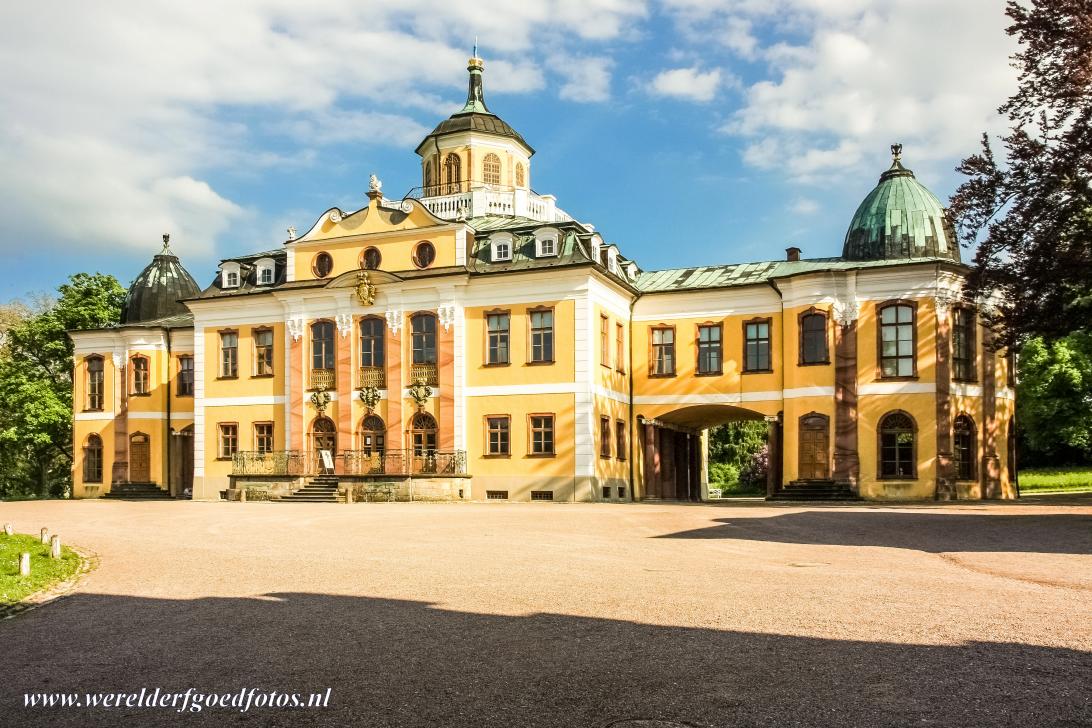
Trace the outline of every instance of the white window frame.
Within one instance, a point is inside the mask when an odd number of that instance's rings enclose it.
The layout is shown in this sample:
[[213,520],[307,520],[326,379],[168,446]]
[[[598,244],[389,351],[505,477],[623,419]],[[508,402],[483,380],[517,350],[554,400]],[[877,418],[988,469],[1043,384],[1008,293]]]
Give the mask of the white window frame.
[[[560,231],[555,228],[544,228],[535,231],[535,242],[536,258],[557,257],[560,255]],[[545,248],[548,243],[552,251],[547,252]]]
[[[257,285],[262,286],[272,285],[275,281],[275,261],[270,258],[265,258],[257,260],[256,265],[256,281]],[[268,271],[269,278],[268,282],[263,281],[263,275]]]
[[229,262],[221,264],[221,287],[226,289],[231,288],[239,288],[241,281],[241,273],[240,264],[233,262]]
[[610,273],[619,274],[618,259],[619,251],[617,247],[612,246],[607,250],[608,260],[608,264],[607,266]]
[[593,260],[599,262],[600,250],[604,243],[602,237],[598,234],[594,234],[590,240],[590,254]]
[[504,262],[512,260],[513,248],[513,239],[511,235],[505,234],[501,234],[492,237],[490,241],[491,249],[491,262]]

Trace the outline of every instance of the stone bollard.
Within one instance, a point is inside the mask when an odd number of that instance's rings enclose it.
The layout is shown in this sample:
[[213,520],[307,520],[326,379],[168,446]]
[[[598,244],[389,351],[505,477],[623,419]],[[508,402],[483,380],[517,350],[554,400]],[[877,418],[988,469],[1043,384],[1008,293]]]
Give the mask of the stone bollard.
[[347,487],[345,492],[346,496],[346,504],[353,504],[353,490],[352,486]]
[[59,535],[53,535],[50,540],[50,557],[53,559],[57,559],[61,558],[61,541]]
[[13,527],[11,523],[6,523],[4,526],[4,531],[5,535],[9,537],[13,535]]
[[40,539],[42,544],[46,544],[49,543],[49,532],[48,528],[43,527],[41,530]]
[[25,577],[30,575],[30,553],[21,553],[19,561],[19,575]]
[[247,492],[245,488],[239,490],[239,501],[242,502],[246,502],[247,498],[246,496]]

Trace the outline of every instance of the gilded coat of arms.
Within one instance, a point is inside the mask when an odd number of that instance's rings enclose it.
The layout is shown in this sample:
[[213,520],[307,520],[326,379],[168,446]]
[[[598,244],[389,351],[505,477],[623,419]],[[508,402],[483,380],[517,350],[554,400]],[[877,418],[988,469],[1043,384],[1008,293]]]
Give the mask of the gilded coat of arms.
[[360,272],[357,277],[357,283],[355,291],[356,296],[362,305],[369,306],[374,304],[377,291],[377,287],[371,282],[366,272]]

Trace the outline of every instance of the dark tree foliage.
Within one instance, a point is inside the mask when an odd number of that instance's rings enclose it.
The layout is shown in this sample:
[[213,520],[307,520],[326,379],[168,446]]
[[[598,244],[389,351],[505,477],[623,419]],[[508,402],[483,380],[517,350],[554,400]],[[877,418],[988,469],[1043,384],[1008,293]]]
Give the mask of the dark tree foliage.
[[988,135],[983,135],[981,152],[963,160],[957,170],[968,177],[952,197],[950,208],[964,245],[979,245],[971,281],[972,292],[997,290],[1002,298],[997,312],[989,315],[1004,344],[1022,341],[1030,335],[1061,336],[1076,330],[1089,330],[1092,319],[1092,0],[1031,0],[1007,3],[1006,13],[1013,21],[1007,32],[1018,38],[1021,46],[1012,63],[1019,71],[1018,89],[998,111],[1010,121],[1010,131],[1000,139],[1006,158],[999,163]]
[[752,456],[767,443],[767,424],[763,421],[738,421],[711,428],[709,435],[709,463],[722,463],[730,465],[738,472],[751,462]]
[[1075,333],[1048,343],[1039,337],[1032,337],[1022,347],[1020,359],[1020,377],[1017,387],[1017,420],[1020,437],[1021,463],[1028,466],[1076,465],[1092,462],[1092,333]]

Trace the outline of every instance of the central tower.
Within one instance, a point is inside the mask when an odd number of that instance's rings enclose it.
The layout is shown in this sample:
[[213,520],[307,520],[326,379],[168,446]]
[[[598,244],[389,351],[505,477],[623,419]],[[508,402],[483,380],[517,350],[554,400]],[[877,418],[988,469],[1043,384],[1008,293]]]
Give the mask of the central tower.
[[477,189],[503,191],[528,190],[530,186],[530,158],[535,152],[514,129],[488,109],[484,98],[483,77],[484,61],[476,55],[468,60],[468,93],[464,107],[440,123],[418,146],[416,152],[422,159],[422,185],[424,198],[471,192]]

